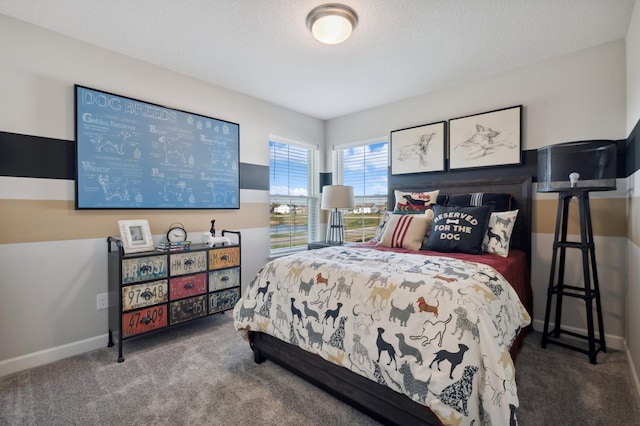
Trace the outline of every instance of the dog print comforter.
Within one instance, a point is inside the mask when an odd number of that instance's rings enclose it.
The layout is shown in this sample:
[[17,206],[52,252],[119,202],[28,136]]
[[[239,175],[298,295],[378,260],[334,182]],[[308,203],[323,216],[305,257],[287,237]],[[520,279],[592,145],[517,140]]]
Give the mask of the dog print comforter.
[[529,324],[530,318],[512,287],[494,268],[483,264],[441,256],[430,256],[352,247],[330,247],[279,258],[268,263],[255,277],[234,310],[235,327],[239,330],[252,330],[267,333],[400,392],[429,407],[444,424],[513,424],[518,403],[514,368],[509,349],[519,330]]

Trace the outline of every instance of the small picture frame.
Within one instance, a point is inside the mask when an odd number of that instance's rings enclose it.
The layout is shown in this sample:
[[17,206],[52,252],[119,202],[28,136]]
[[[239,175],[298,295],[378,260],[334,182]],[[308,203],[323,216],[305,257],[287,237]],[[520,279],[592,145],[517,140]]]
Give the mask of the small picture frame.
[[415,173],[445,171],[445,155],[446,125],[445,121],[432,123],[398,130],[392,131],[390,136],[391,146],[391,175]]
[[449,119],[449,170],[510,165],[521,165],[522,105],[502,109],[453,119]]
[[148,221],[146,220],[120,220],[118,223],[121,237],[125,254],[131,253],[135,253],[154,250],[154,244]]

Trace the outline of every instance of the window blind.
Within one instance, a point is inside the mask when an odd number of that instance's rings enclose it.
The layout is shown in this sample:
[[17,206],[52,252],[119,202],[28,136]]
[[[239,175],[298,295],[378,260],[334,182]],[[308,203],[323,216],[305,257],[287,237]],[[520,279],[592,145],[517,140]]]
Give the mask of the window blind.
[[345,232],[347,241],[356,242],[366,242],[374,236],[381,216],[387,208],[388,176],[388,142],[386,138],[366,141],[361,144],[350,144],[334,147],[334,183],[353,186],[355,198],[355,207],[353,211],[345,213]]

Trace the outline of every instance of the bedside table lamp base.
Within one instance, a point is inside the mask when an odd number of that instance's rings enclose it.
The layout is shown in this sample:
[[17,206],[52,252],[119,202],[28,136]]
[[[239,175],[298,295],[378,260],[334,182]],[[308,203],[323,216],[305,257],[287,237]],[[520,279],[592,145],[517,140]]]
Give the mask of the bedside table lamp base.
[[336,209],[332,211],[331,210],[330,215],[329,222],[327,226],[326,241],[332,243],[342,243],[344,240],[344,217],[342,212]]

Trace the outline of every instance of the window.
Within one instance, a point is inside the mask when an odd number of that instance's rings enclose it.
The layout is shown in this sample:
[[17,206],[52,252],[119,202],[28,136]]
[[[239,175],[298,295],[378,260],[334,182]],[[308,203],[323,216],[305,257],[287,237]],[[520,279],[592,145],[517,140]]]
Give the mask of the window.
[[387,208],[388,176],[388,142],[386,138],[378,138],[378,139],[334,147],[334,167],[333,174],[335,183],[353,186],[355,199],[354,204],[354,210],[345,212],[345,240],[352,242],[366,242],[374,236],[381,217]]
[[270,137],[270,168],[269,172],[270,188],[270,250],[272,255],[297,249],[306,249],[307,243],[312,240],[316,240],[318,216],[319,209],[318,204],[319,181],[318,148],[279,138]]

